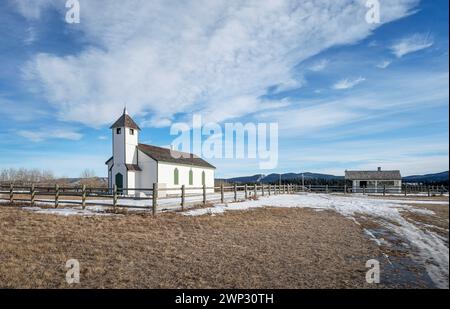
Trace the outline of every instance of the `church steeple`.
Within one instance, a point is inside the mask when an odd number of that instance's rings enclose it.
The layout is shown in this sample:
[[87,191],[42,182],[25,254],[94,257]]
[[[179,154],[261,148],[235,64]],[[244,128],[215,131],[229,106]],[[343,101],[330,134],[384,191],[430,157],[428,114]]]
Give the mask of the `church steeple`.
[[125,164],[137,164],[137,146],[139,142],[139,134],[140,128],[129,115],[125,106],[123,112],[123,113],[117,121],[111,126],[113,137],[113,150],[114,164],[116,165]]
[[139,127],[131,117],[129,115],[126,107],[125,105],[122,116],[110,127],[111,129],[116,128],[123,127],[130,128],[138,130],[142,130]]

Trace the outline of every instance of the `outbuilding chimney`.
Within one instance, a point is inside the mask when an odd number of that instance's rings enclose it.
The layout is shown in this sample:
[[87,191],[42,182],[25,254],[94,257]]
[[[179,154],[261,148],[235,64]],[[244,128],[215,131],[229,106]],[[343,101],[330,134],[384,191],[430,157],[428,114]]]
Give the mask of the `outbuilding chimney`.
[[381,167],[379,167],[377,169],[379,173],[381,171]]

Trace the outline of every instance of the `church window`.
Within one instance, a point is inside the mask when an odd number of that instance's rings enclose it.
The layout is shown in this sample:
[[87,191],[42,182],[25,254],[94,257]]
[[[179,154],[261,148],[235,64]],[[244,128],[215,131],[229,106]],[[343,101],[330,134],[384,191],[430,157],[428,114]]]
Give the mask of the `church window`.
[[191,169],[189,172],[189,185],[193,185],[193,172]]
[[178,168],[175,168],[174,173],[174,185],[178,185],[179,183],[179,173]]

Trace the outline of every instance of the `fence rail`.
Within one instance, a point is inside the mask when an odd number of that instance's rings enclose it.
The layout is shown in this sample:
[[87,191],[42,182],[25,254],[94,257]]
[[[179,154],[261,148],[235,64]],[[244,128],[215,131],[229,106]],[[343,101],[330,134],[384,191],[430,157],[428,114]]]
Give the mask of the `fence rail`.
[[[80,205],[84,209],[88,206],[94,206],[118,208],[134,208],[151,210],[154,216],[158,211],[169,210],[184,210],[189,205],[205,204],[212,202],[219,202],[224,203],[230,201],[236,202],[242,200],[253,199],[259,196],[265,196],[296,193],[301,192],[321,193],[364,194],[376,194],[385,195],[389,194],[414,195],[420,194],[428,196],[448,194],[448,187],[440,186],[412,186],[404,185],[400,187],[388,187],[384,186],[355,188],[350,186],[340,186],[314,185],[302,186],[298,184],[262,184],[224,185],[209,187],[205,186],[199,187],[187,187],[183,185],[176,188],[161,188],[155,183],[152,188],[119,188],[115,187],[111,190],[106,188],[88,188],[84,185],[80,188],[53,186],[36,186],[32,184],[30,186],[0,185],[0,201],[5,200],[12,204],[16,202],[29,203],[32,207],[41,202],[58,208],[63,204]],[[135,205],[132,201],[139,201],[141,205]],[[133,196],[124,193],[134,192]],[[128,205],[126,201],[131,201]]]

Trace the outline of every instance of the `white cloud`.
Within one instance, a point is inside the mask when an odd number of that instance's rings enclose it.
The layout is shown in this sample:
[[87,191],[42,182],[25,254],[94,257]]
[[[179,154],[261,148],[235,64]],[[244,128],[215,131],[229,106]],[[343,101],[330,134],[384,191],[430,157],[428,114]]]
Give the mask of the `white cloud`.
[[376,65],[376,67],[381,69],[385,69],[393,62],[389,60],[385,60],[381,62]]
[[31,1],[17,0],[11,0],[15,5],[19,13],[28,19],[32,20],[36,20],[40,18],[42,11],[48,8],[53,5],[60,5],[62,9],[64,6],[65,0],[35,0]]
[[430,38],[429,34],[421,34],[417,33],[410,36],[401,39],[391,46],[391,50],[394,55],[399,58],[403,57],[404,55],[422,50],[431,47],[434,43],[432,38]]
[[149,119],[142,122],[141,125],[143,127],[152,127],[157,128],[168,127],[172,124],[172,120],[169,118],[163,118],[165,117],[160,118],[156,117],[153,117]]
[[61,129],[57,129],[53,130],[42,130],[38,131],[24,130],[19,130],[17,133],[18,135],[27,139],[33,142],[40,142],[49,139],[60,139],[75,140],[79,140],[82,138],[82,134],[74,131]]
[[[79,33],[90,47],[84,49],[71,56],[61,56],[50,54],[37,54],[23,69],[24,75],[29,81],[41,86],[42,95],[58,110],[59,119],[80,122],[90,126],[99,126],[111,122],[126,101],[130,113],[144,117],[150,125],[164,125],[170,122],[157,120],[172,119],[175,113],[188,113],[194,110],[209,112],[224,109],[227,115],[219,118],[243,116],[255,110],[239,106],[234,109],[222,106],[246,96],[255,109],[263,102],[257,100],[271,86],[292,87],[299,78],[292,73],[295,65],[332,46],[355,43],[369,36],[376,26],[367,24],[364,18],[366,12],[365,1],[353,1],[349,0],[302,2],[293,0],[251,1],[181,1],[174,5],[168,5],[166,1],[86,1],[82,3],[81,23],[70,29]],[[388,22],[408,15],[417,4],[417,0],[398,0],[384,3],[385,12],[383,21]],[[45,1],[36,8],[24,8],[22,4],[18,4],[22,13],[31,19],[40,16],[40,10],[45,7]]]
[[323,59],[313,64],[309,67],[309,70],[316,72],[322,71],[323,70],[328,66],[329,62],[329,60],[327,59]]
[[37,33],[35,28],[30,26],[31,27],[28,27],[26,31],[26,35],[24,38],[24,44],[26,45],[30,45],[34,43],[37,39]]
[[[391,73],[387,79],[375,79],[363,89],[356,93],[343,92],[341,96],[335,99],[324,98],[312,99],[302,102],[292,102],[284,108],[262,112],[256,115],[257,119],[263,121],[275,121],[279,123],[280,135],[286,137],[291,136],[304,138],[313,134],[317,140],[322,138],[327,142],[330,138],[352,136],[377,132],[392,131],[398,128],[411,125],[412,118],[399,118],[397,114],[416,112],[420,115],[420,110],[448,104],[449,91],[448,86],[449,78],[447,72],[414,71],[414,75],[409,71]],[[357,130],[348,125],[357,123]],[[393,114],[395,121],[391,123]],[[417,125],[420,121],[414,120]]]
[[18,101],[5,98],[0,95],[0,117],[6,117],[6,119],[11,119],[17,122],[26,122],[34,120],[37,116],[44,117],[48,115],[48,112],[40,108],[38,108],[30,102]]
[[339,81],[335,84],[333,85],[333,89],[340,90],[350,89],[361,83],[365,81],[366,79],[362,77],[357,77],[359,78],[351,79],[349,78],[343,79]]

